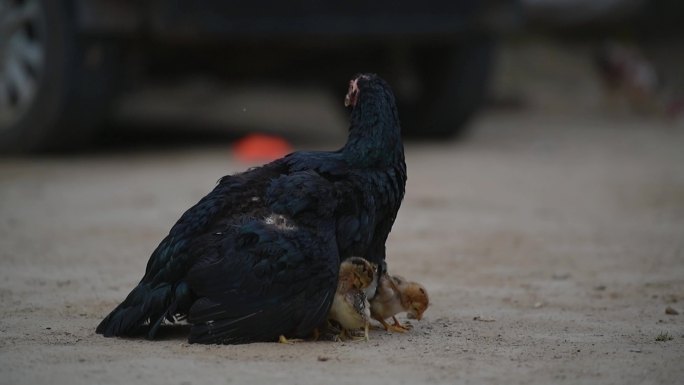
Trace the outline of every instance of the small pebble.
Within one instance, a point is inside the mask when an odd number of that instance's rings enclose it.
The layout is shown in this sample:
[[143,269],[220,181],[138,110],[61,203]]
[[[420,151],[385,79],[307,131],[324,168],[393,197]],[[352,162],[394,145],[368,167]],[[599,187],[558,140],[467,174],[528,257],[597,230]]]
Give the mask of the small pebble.
[[665,313],[669,315],[678,315],[679,313],[679,312],[670,306],[669,306],[665,309]]
[[323,362],[328,361],[329,359],[329,357],[322,356],[318,356],[317,359],[318,361]]

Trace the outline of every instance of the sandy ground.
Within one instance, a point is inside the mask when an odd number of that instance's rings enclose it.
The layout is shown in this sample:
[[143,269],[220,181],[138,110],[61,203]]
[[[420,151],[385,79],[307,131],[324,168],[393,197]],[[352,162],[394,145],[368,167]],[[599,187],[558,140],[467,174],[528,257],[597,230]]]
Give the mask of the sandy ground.
[[[68,158],[6,159],[0,162],[0,384],[96,384],[100,383],[193,384],[205,383],[346,384],[492,383],[523,384],[576,383],[635,384],[674,384],[684,380],[684,315],[666,315],[667,306],[684,313],[684,130],[664,124],[637,120],[618,122],[599,117],[570,119],[514,115],[481,118],[473,137],[463,142],[407,145],[409,176],[406,199],[388,243],[389,269],[426,284],[433,302],[424,319],[405,335],[373,330],[370,342],[309,342],[290,346],[268,343],[234,346],[188,345],[185,327],[166,328],[160,340],[106,339],[94,334],[95,326],[141,278],[148,256],[181,213],[208,191],[220,176],[245,168],[231,160],[227,147],[211,146],[193,149],[114,153]],[[665,332],[672,340],[656,341]]]

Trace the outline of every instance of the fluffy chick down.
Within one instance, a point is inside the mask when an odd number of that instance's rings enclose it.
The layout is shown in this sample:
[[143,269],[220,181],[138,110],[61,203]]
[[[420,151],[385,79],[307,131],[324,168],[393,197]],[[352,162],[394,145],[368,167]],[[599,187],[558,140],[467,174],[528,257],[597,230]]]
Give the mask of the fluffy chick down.
[[371,314],[370,311],[370,304],[366,295],[366,291],[373,286],[373,283],[378,281],[376,277],[377,268],[364,259],[359,257],[351,257],[341,263],[337,290],[333,302],[329,315],[329,319],[335,321],[341,325],[342,329],[342,334],[349,334],[353,330],[364,329],[364,337],[367,341]]

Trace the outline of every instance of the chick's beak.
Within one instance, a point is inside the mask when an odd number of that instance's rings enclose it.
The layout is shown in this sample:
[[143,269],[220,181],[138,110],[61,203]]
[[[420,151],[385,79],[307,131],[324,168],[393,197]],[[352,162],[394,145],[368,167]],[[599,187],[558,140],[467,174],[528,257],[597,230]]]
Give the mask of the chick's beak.
[[411,319],[415,319],[419,321],[421,320],[423,316],[422,312],[420,313],[416,313],[410,312],[408,313],[407,314],[407,318]]

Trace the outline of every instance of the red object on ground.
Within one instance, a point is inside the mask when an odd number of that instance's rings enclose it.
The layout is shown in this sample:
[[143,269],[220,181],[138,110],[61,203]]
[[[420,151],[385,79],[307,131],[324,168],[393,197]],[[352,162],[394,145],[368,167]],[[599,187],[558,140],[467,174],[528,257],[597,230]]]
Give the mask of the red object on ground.
[[252,134],[246,136],[234,143],[233,148],[234,154],[237,159],[244,162],[271,161],[279,158],[291,152],[292,148],[288,142],[281,137],[262,134]]

